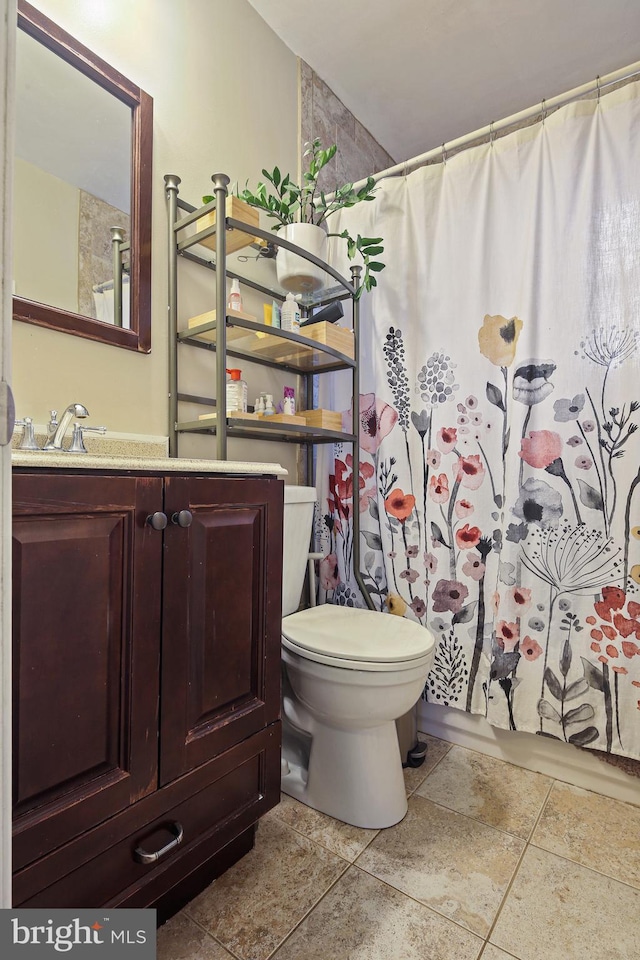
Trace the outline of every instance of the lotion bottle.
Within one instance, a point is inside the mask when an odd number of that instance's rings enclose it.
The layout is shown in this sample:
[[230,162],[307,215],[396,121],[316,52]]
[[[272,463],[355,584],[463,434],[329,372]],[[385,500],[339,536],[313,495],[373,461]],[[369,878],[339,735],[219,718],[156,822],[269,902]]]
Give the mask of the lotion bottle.
[[228,301],[228,310],[240,312],[243,310],[243,302],[238,279],[232,280],[231,290]]
[[281,329],[298,333],[300,329],[300,308],[292,292],[288,293],[281,310]]
[[225,370],[230,375],[230,379],[226,383],[226,399],[227,415],[234,412],[247,412],[247,385],[245,381],[241,379],[241,370],[236,368]]

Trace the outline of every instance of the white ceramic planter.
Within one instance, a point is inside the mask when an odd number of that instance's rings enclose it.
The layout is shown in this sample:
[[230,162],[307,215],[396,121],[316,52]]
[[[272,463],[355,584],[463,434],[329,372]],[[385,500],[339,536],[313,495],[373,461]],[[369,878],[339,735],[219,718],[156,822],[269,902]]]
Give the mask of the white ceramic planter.
[[[316,292],[326,285],[326,276],[325,271],[282,247],[279,247],[276,262],[278,282],[284,289],[295,294],[307,294]],[[306,222],[286,225],[278,232],[278,236],[293,243],[326,262],[327,250],[327,238],[323,228]]]

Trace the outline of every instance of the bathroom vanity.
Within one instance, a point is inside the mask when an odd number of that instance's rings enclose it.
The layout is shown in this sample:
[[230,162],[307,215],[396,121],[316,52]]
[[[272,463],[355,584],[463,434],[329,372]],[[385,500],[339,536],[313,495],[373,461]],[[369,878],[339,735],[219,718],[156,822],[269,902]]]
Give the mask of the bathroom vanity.
[[172,913],[252,847],[256,820],[279,800],[280,760],[279,696],[283,485],[278,465],[176,460],[130,461],[124,470],[115,459],[61,456],[61,469],[43,455],[15,457],[13,474],[14,842],[14,907],[157,907],[160,919]]

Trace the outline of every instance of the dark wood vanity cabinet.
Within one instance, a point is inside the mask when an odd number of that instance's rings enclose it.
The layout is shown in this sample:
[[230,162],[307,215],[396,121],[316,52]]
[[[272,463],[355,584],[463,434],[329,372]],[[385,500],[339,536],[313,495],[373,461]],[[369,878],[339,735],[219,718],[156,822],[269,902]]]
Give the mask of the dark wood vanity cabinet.
[[[182,474],[158,475],[23,471],[13,475],[14,839],[14,905],[49,907],[154,906],[167,915],[251,847],[256,820],[279,800],[279,707],[282,527],[282,482],[272,478]],[[155,514],[167,516],[167,527],[159,531],[146,521]],[[154,854],[167,846],[169,851],[154,861]]]

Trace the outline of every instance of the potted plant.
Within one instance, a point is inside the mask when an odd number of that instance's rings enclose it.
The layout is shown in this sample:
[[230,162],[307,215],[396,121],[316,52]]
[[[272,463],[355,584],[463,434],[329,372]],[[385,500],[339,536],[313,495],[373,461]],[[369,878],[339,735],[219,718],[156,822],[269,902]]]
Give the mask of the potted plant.
[[[364,290],[370,291],[377,283],[375,274],[384,269],[385,264],[373,258],[383,253],[382,238],[352,237],[347,229],[335,234],[327,229],[327,220],[339,210],[353,206],[361,202],[374,200],[374,179],[369,177],[364,186],[356,190],[351,182],[335,188],[333,195],[329,197],[317,185],[319,174],[335,155],[337,148],[335,144],[324,150],[318,138],[311,143],[306,143],[304,156],[309,158],[308,168],[303,175],[303,185],[299,186],[293,182],[289,174],[282,175],[277,165],[271,172],[263,168],[262,172],[269,184],[259,181],[254,191],[247,187],[236,194],[241,200],[264,211],[267,216],[277,221],[272,230],[280,232],[284,238],[326,261],[326,245],[328,237],[337,237],[346,241],[348,259],[353,260],[357,255],[362,259],[364,269],[356,294],[358,299]],[[296,293],[314,292],[325,284],[325,274],[319,267],[280,247],[276,262],[279,282],[286,289]],[[203,197],[203,202],[208,202],[212,197]]]

